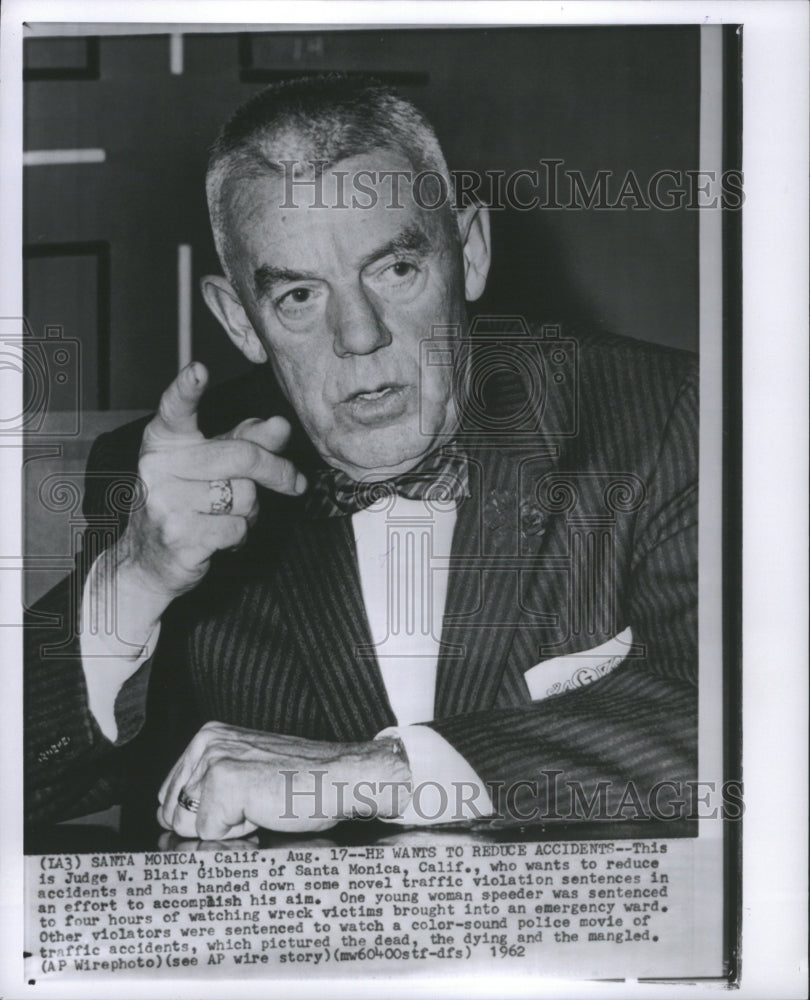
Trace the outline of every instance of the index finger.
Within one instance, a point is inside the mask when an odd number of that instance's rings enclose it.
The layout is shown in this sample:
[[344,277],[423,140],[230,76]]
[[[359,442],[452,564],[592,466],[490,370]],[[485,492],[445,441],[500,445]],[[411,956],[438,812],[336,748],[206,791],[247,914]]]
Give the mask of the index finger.
[[174,474],[180,478],[198,481],[235,478],[250,479],[262,486],[273,491],[298,496],[307,489],[307,480],[290,460],[271,451],[254,442],[243,439],[212,439],[179,451],[173,468]]
[[162,394],[156,415],[147,427],[145,434],[167,443],[178,438],[197,438],[201,436],[197,423],[197,410],[208,381],[208,372],[203,364],[196,362],[192,362],[182,370]]

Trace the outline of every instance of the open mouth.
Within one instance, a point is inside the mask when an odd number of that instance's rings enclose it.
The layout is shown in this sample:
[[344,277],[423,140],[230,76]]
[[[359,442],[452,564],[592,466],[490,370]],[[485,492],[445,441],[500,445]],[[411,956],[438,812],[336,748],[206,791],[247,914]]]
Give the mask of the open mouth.
[[349,397],[350,401],[358,400],[365,401],[375,401],[385,398],[395,392],[399,387],[391,384],[387,384],[372,390],[362,390],[355,393]]
[[364,388],[348,396],[345,401],[355,420],[364,423],[373,423],[398,418],[407,407],[408,403],[407,385],[388,383],[378,385],[372,388]]

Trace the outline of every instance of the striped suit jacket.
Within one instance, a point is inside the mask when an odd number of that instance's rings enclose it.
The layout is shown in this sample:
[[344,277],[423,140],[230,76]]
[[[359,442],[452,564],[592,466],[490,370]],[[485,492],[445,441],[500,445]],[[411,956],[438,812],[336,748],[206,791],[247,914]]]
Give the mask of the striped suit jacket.
[[[484,398],[465,411],[461,437],[470,460],[471,496],[460,505],[455,529],[431,726],[453,745],[491,787],[496,806],[510,816],[570,814],[577,801],[574,785],[590,797],[603,781],[608,810],[627,802],[628,782],[642,799],[660,782],[695,779],[697,763],[697,466],[698,376],[694,355],[623,338],[583,333],[566,340],[537,336],[511,346],[535,365],[535,379],[514,379],[505,366],[490,365]],[[89,532],[75,572],[32,609],[26,632],[26,787],[28,819],[34,823],[85,813],[121,798],[154,811],[154,791],[191,736],[206,719],[325,740],[362,741],[395,722],[373,650],[361,595],[350,517],[312,519],[303,501],[262,492],[260,519],[241,552],[218,554],[206,579],[167,610],[156,655],[124,686],[116,706],[120,736],[115,746],[103,736],[87,707],[76,628],[83,580],[92,558],[127,522],[120,484],[132,481],[144,420],[99,438],[90,455],[85,501]],[[597,646],[630,626],[634,640],[623,663],[608,675],[534,702],[524,676],[537,663]],[[220,433],[248,416],[292,415],[264,367],[208,393],[200,422],[206,434]],[[310,475],[320,461],[295,422],[290,455]]]

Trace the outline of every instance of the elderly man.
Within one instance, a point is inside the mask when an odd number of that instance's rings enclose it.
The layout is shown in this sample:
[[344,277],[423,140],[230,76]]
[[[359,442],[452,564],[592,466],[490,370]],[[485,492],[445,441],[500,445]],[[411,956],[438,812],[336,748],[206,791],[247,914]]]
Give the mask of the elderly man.
[[[488,213],[479,203],[453,205],[449,172],[431,127],[414,107],[375,84],[331,76],[271,86],[239,108],[215,142],[207,177],[209,211],[224,275],[202,279],[204,299],[256,374],[208,391],[205,367],[191,363],[164,392],[156,416],[98,440],[91,455],[85,507],[91,530],[75,574],[43,599],[39,612],[56,612],[67,627],[61,644],[42,626],[28,629],[26,716],[28,816],[37,822],[95,809],[123,794],[152,767],[161,824],[185,836],[235,837],[257,828],[316,830],[357,815],[415,824],[504,814],[510,821],[574,818],[595,807],[616,817],[657,803],[696,773],[696,369],[689,355],[618,338],[531,331],[514,318],[470,327],[466,309],[484,290],[490,259]],[[94,518],[109,524],[109,487],[136,469],[144,487],[126,510],[116,509],[118,533],[106,549],[92,541]]]

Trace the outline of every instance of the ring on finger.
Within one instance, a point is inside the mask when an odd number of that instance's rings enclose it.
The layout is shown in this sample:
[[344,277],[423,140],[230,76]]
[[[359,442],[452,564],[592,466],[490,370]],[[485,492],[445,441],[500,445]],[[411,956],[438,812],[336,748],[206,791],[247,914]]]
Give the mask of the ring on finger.
[[198,798],[194,798],[189,795],[184,787],[180,791],[178,795],[178,805],[190,812],[195,813],[199,810],[200,801]]
[[232,483],[230,479],[218,479],[209,481],[209,492],[210,514],[230,514],[233,508],[234,499]]

